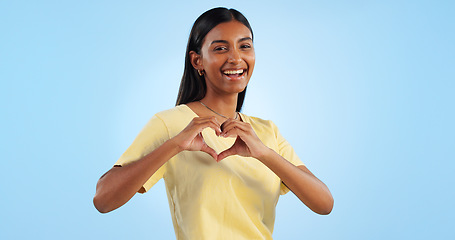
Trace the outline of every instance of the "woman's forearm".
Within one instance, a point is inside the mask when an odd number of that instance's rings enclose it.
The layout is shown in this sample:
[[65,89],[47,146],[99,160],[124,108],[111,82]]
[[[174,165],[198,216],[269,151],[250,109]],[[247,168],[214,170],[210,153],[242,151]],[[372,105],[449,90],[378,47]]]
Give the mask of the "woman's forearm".
[[166,162],[180,151],[171,139],[167,141],[143,158],[133,163],[120,167],[114,167],[101,177],[98,182],[96,188],[96,193],[93,200],[95,206],[98,211],[102,213],[107,213],[121,206],[130,200],[134,196],[136,192],[140,190],[144,183]]
[[296,167],[271,149],[258,159],[272,170],[293,193],[306,205],[313,211],[319,214],[329,214],[333,207],[334,200],[327,186],[310,172],[304,165]]
[[141,159],[135,162],[122,167],[114,167],[101,177],[98,182],[94,199],[94,204],[98,211],[104,213],[109,212],[121,206],[131,199],[135,194],[152,175],[164,164],[171,158],[180,152],[185,150],[192,151],[200,151],[205,152],[210,155],[216,160],[217,156],[216,152],[205,143],[201,133],[204,128],[211,128],[219,134],[221,132],[220,127],[215,117],[195,117],[181,132],[169,140]]

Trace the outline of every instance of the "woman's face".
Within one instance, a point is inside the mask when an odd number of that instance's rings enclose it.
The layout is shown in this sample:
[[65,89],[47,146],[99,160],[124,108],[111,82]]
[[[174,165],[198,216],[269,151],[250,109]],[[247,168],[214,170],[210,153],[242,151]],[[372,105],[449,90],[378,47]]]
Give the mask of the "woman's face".
[[255,61],[255,56],[251,31],[244,25],[237,21],[230,21],[218,25],[207,34],[202,44],[201,50],[201,54],[191,53],[194,67],[199,70],[204,70],[204,73],[207,86],[207,91],[215,91],[218,95],[238,93],[245,89],[253,72]]

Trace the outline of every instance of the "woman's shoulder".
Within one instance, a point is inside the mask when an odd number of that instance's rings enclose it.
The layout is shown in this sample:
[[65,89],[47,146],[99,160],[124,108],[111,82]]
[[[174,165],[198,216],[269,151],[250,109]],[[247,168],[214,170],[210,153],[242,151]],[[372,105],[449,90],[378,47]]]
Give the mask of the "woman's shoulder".
[[275,132],[277,127],[276,126],[272,120],[269,120],[258,117],[252,116],[247,115],[243,113],[241,113],[242,120],[243,120],[251,125],[256,132],[259,131],[263,131],[268,132],[272,131]]
[[155,114],[155,116],[164,120],[171,119],[179,119],[187,117],[193,118],[195,114],[193,113],[191,109],[184,104],[182,104],[172,108],[161,111]]
[[192,119],[197,116],[190,108],[183,104],[166,110],[161,111],[157,113],[153,116],[149,122],[149,125],[158,125],[164,127],[167,131],[171,137],[179,132],[190,123]]

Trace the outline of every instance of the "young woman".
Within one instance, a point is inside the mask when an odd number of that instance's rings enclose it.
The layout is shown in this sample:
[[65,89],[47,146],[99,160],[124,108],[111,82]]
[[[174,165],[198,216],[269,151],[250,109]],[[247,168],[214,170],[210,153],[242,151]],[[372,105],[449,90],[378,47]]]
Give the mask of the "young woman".
[[276,205],[280,194],[285,194],[290,190],[313,211],[320,214],[329,214],[333,206],[333,199],[328,188],[305,167],[289,144],[280,134],[273,122],[253,117],[240,113],[247,85],[253,72],[255,61],[252,30],[246,18],[239,12],[233,9],[215,8],[204,13],[195,21],[190,35],[186,53],[185,68],[175,108],[155,114],[111,170],[101,177],[97,185],[94,201],[95,206],[102,214],[111,211],[123,205],[138,192],[143,193],[150,189],[159,179],[164,178],[174,226],[177,239],[272,239]]

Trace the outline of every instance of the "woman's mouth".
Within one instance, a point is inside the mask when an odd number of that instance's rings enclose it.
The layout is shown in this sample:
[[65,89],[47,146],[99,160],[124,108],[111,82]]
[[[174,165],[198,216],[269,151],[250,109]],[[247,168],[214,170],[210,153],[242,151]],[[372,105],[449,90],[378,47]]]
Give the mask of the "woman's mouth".
[[223,74],[232,79],[237,79],[243,77],[246,72],[246,70],[244,69],[240,69],[236,70],[225,70],[224,69]]

